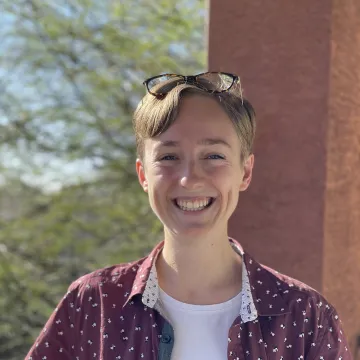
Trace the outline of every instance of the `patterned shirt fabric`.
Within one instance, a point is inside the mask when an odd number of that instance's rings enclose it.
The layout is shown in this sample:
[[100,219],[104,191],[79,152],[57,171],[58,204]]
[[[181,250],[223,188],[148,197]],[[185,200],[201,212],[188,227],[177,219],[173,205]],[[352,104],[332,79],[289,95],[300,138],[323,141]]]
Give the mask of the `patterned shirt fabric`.
[[[85,275],[73,283],[49,319],[25,360],[88,360],[92,359],[107,360],[133,360],[137,359],[170,360],[175,339],[173,330],[162,309],[159,300],[159,287],[156,273],[155,262],[164,245],[161,241],[148,256],[132,263],[113,266]],[[228,334],[228,360],[257,359],[290,360],[348,360],[352,359],[338,314],[332,305],[327,302],[318,292],[306,285],[257,262],[234,240],[230,239],[231,244],[243,258],[242,303],[239,315],[230,328]]]

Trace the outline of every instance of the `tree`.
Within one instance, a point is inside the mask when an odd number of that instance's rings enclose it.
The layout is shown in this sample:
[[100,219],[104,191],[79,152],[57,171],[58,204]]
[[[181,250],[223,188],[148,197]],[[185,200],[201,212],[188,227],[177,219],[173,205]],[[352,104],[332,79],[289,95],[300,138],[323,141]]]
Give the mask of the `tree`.
[[147,77],[167,71],[189,74],[204,70],[205,60],[203,33],[205,9],[203,1],[177,0],[162,0],[154,2],[143,0],[122,1],[68,0],[57,1],[43,0],[2,0],[0,7],[4,18],[0,30],[0,39],[3,50],[0,54],[0,138],[2,175],[7,178],[0,192],[2,203],[0,218],[0,285],[2,292],[0,303],[0,358],[12,360],[26,353],[40,329],[71,281],[82,274],[100,267],[136,258],[146,253],[159,238],[161,226],[150,211],[145,195],[139,190],[134,170],[135,151],[131,120],[134,108],[145,92],[141,83]]

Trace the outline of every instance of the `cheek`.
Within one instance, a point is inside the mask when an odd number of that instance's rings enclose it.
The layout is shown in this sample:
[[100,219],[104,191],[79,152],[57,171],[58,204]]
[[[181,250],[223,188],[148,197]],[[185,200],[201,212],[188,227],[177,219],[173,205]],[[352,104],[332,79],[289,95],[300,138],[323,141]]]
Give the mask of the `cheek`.
[[228,215],[229,216],[231,216],[234,212],[237,207],[238,202],[239,198],[239,191],[236,187],[232,186],[229,186],[224,194],[225,198],[223,199],[223,203],[224,209]]
[[161,169],[157,169],[154,173],[154,183],[156,183],[156,186],[165,186],[170,183],[176,179],[176,173],[173,168],[169,167],[165,167]]
[[229,171],[229,169],[223,169],[223,171],[217,172],[213,174],[212,179],[213,184],[217,187],[225,198],[224,201],[228,202],[231,207],[236,206],[238,199],[243,176],[242,172],[235,171]]
[[166,171],[163,171],[154,173],[153,174],[149,183],[150,195],[153,199],[152,200],[153,203],[158,203],[157,199],[163,198],[167,193],[167,189],[170,187],[173,182],[173,177],[171,173]]
[[210,166],[207,170],[207,173],[210,178],[215,180],[227,187],[227,188],[236,186],[240,185],[242,177],[242,173],[231,166],[230,165],[228,166],[214,166],[210,168]]

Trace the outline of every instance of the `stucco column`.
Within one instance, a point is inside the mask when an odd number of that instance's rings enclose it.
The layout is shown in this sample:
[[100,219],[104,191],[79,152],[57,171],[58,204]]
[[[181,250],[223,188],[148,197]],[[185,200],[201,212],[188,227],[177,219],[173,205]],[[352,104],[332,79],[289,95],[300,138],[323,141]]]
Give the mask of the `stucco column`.
[[257,113],[258,132],[255,144],[255,167],[253,180],[249,190],[241,194],[238,208],[230,224],[230,234],[239,240],[249,252],[262,262],[302,281],[322,292],[339,311],[353,352],[360,329],[360,2],[347,0],[292,1],[234,0],[211,0],[209,20],[209,69],[232,72],[240,74],[246,97],[253,103]]

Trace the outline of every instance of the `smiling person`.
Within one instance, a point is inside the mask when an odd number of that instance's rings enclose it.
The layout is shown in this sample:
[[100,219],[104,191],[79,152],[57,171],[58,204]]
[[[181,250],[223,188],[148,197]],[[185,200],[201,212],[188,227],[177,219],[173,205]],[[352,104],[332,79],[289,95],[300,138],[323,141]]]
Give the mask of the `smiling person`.
[[194,76],[165,74],[144,81],[148,92],[133,115],[138,155],[136,169],[141,187],[148,195],[150,206],[164,226],[163,241],[146,257],[132,263],[112,266],[84,276],[73,283],[55,311],[27,356],[28,360],[150,359],[156,360],[295,359],[352,359],[336,310],[316,291],[304,284],[258,263],[243,249],[238,241],[228,237],[228,222],[238,203],[240,193],[248,188],[251,181],[254,162],[252,147],[255,134],[255,115],[251,104],[243,98],[238,76],[226,73],[207,73]]

